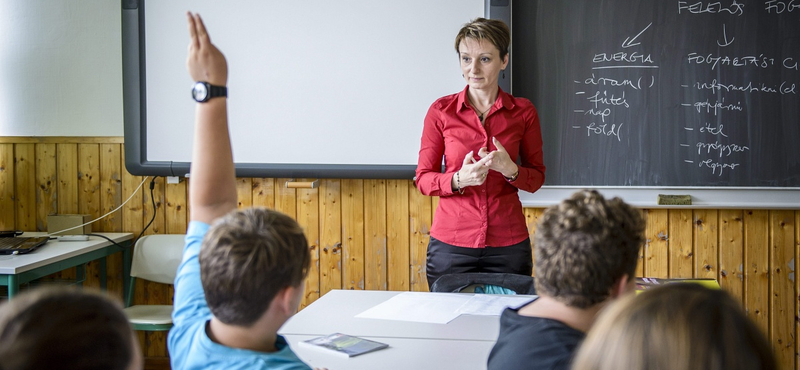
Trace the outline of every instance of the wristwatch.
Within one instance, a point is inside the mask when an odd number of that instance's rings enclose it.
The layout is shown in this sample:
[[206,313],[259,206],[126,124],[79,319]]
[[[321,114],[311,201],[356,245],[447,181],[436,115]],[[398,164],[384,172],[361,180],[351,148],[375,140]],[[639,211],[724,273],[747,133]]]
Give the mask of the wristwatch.
[[212,98],[217,97],[227,97],[227,88],[224,86],[218,86],[212,85],[207,82],[200,81],[195,84],[192,89],[192,96],[195,101],[200,102],[206,102]]

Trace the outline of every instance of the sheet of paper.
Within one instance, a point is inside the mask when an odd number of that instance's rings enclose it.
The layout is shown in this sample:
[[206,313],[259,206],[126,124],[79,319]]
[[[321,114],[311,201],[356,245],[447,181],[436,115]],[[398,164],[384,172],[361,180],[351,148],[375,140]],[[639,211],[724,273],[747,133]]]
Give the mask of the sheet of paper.
[[456,310],[458,314],[480,315],[494,315],[499,316],[505,308],[510,307],[517,308],[533,300],[536,296],[526,296],[522,297],[510,295],[506,296],[500,295],[496,295],[476,294]]
[[461,315],[456,311],[470,299],[470,295],[466,294],[415,292],[403,292],[355,316],[359,318],[366,318],[404,321],[445,324]]

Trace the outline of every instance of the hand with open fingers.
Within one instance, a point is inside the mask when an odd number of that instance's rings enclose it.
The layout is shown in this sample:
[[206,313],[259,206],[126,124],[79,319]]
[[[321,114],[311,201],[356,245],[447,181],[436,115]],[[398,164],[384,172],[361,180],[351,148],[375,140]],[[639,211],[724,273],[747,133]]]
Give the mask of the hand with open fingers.
[[514,162],[502,144],[495,137],[491,137],[496,148],[496,151],[488,152],[484,147],[479,151],[479,155],[482,159],[491,156],[494,158],[487,165],[490,169],[501,173],[505,178],[513,177],[518,171],[518,166]]
[[487,155],[476,162],[473,156],[475,152],[471,151],[465,157],[461,168],[458,172],[458,185],[461,189],[467,186],[476,186],[481,185],[485,182],[489,168],[486,163],[492,160],[493,155]]
[[190,37],[190,41],[187,62],[187,68],[194,81],[203,81],[218,86],[226,86],[227,82],[228,74],[227,62],[224,56],[211,42],[209,35],[199,14],[193,14],[187,11],[187,18]]

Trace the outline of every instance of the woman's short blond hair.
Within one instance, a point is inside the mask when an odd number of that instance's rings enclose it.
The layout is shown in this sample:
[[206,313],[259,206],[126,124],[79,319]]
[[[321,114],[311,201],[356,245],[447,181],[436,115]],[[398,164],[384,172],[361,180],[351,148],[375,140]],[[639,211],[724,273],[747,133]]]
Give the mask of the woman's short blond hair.
[[511,39],[509,27],[502,21],[494,19],[476,18],[462,27],[455,38],[455,51],[460,54],[459,47],[460,43],[466,38],[478,40],[486,40],[493,44],[499,50],[501,61],[509,53],[510,41]]
[[576,355],[573,370],[692,370],[696,369],[719,370],[771,370],[776,368],[776,362],[770,346],[759,329],[746,316],[740,305],[728,294],[721,290],[712,290],[693,283],[674,283],[652,289],[641,294],[628,296],[612,304],[600,316]]

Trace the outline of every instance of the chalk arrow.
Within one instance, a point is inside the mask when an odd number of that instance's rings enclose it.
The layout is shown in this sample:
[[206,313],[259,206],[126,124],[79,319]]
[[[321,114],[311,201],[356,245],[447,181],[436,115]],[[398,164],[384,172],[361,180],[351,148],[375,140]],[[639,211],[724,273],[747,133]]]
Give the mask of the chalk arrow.
[[723,34],[724,42],[722,43],[719,41],[717,42],[720,47],[724,47],[728,46],[733,43],[733,42],[735,39],[735,37],[728,40],[726,29],[726,25],[724,23],[723,26]]
[[635,43],[634,42],[639,36],[649,28],[652,24],[652,22],[635,36],[632,38],[626,38],[624,42],[622,44],[622,48],[626,48],[638,45],[640,44],[639,42]]

